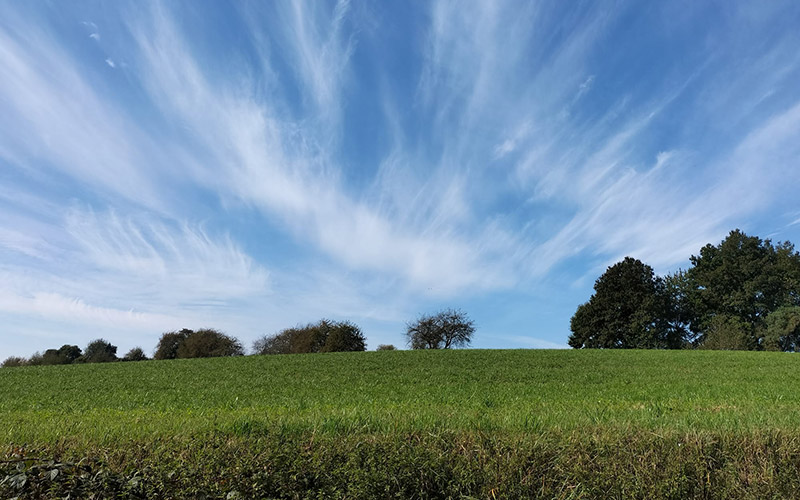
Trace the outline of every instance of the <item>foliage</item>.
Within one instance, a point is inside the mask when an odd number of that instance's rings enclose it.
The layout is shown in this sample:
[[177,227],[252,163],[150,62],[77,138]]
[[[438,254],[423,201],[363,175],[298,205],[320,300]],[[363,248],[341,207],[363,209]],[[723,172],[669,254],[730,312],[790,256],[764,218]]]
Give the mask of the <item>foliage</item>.
[[[800,256],[789,242],[773,245],[770,240],[747,235],[735,229],[718,245],[707,245],[702,248],[699,255],[691,257],[692,266],[688,271],[690,289],[689,294],[698,319],[697,328],[701,331],[711,331],[712,326],[721,324],[714,318],[719,315],[737,318],[747,330],[748,337],[747,344],[753,349],[762,348],[765,320],[769,314],[785,306],[800,306]],[[705,343],[705,338],[701,335],[698,342]]]
[[212,357],[239,356],[245,354],[242,345],[235,337],[229,336],[215,329],[202,329],[195,331],[188,329],[184,329],[174,332],[167,332],[162,335],[156,348],[154,359],[158,360],[182,358],[199,358]]
[[381,344],[377,346],[376,350],[379,351],[392,351],[397,350],[395,346],[391,344]]
[[214,435],[191,441],[150,440],[91,445],[84,453],[56,444],[11,450],[0,457],[0,495],[4,498],[109,498],[232,499],[255,498],[319,499],[326,498],[463,498],[565,499],[592,498],[757,499],[797,498],[800,485],[797,433],[769,432],[728,436],[711,433],[638,432],[621,433],[606,429],[593,429],[574,434],[533,432],[524,434],[439,432],[433,433],[395,433],[373,436],[282,435],[277,439],[255,439],[248,435]]
[[143,361],[148,360],[148,358],[141,347],[134,347],[126,353],[126,355],[121,359],[124,361]]
[[117,346],[115,346],[103,339],[96,339],[88,344],[83,355],[78,360],[88,363],[99,363],[112,362],[117,360],[116,354]]
[[347,321],[338,322],[322,319],[317,323],[285,329],[271,336],[265,336],[255,341],[253,347],[254,354],[287,354],[333,352],[366,351],[366,340],[364,334],[357,325]]
[[202,329],[195,331],[190,331],[179,345],[177,351],[177,358],[197,358],[231,356],[240,356],[244,354],[243,348],[240,342],[235,338],[227,335],[214,329]]
[[663,278],[655,276],[651,267],[629,257],[609,268],[595,283],[595,293],[588,302],[579,306],[571,321],[570,345],[574,347],[624,347],[657,348],[699,347],[705,349],[737,349],[755,350],[770,349],[793,350],[798,347],[791,314],[785,311],[777,314],[783,308],[800,307],[800,255],[789,241],[773,245],[771,241],[749,236],[735,229],[718,245],[705,245],[698,255],[691,257],[692,266],[686,271],[680,270]]
[[27,361],[27,364],[31,366],[38,366],[43,365],[43,356],[40,352],[36,352],[30,356]]
[[162,335],[156,347],[156,350],[153,357],[157,360],[172,359],[177,358],[178,350],[181,345],[192,331],[188,329],[184,329],[174,332],[167,332]]
[[58,349],[48,349],[42,356],[42,360],[41,364],[46,365],[50,365],[71,364],[80,358],[82,354],[82,350],[76,345],[65,345]]
[[681,345],[679,325],[670,330],[667,320],[669,313],[669,304],[663,280],[655,275],[651,267],[634,258],[627,257],[622,261],[611,266],[596,281],[594,287],[595,292],[587,303],[580,306],[570,321],[571,334],[568,341],[569,345],[575,348],[675,348]]
[[708,322],[703,341],[699,347],[703,349],[730,350],[754,350],[757,342],[747,324],[742,320],[736,316],[724,314],[719,314],[712,317]]
[[24,366],[29,363],[25,358],[14,356],[12,356],[5,359],[2,364],[2,367],[15,367]]
[[448,349],[452,347],[466,346],[470,344],[475,331],[474,324],[462,310],[447,309],[432,315],[422,315],[415,322],[407,324],[406,338],[412,349]]
[[765,332],[764,339],[765,349],[796,352],[800,351],[800,307],[796,306],[786,306],[779,309],[769,314],[765,320]]

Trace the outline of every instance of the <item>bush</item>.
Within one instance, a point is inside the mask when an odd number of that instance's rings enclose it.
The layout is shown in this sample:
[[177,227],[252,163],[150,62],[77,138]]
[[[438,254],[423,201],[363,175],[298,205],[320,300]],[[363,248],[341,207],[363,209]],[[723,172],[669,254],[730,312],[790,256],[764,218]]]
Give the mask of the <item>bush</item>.
[[82,351],[77,345],[64,345],[58,349],[48,349],[42,356],[42,365],[56,365],[71,364],[81,357]]
[[235,338],[213,329],[203,329],[196,331],[188,329],[183,329],[176,332],[168,332],[163,334],[157,346],[154,359],[198,358],[209,357],[238,356],[244,353],[241,343]]
[[715,316],[710,320],[705,334],[701,339],[699,349],[730,350],[751,350],[756,348],[757,341],[750,332],[748,324],[746,322],[735,316],[724,314],[720,314]]
[[27,365],[34,366],[39,366],[44,364],[43,361],[43,356],[40,352],[36,352],[27,360]]
[[179,346],[177,350],[177,358],[198,358],[213,357],[240,356],[244,354],[243,348],[240,342],[235,338],[213,329],[202,329],[188,334]]
[[285,329],[271,336],[265,336],[255,341],[253,347],[255,354],[279,354],[333,352],[366,351],[366,339],[358,326],[348,321],[335,322],[324,319],[317,323]]
[[144,361],[148,359],[141,347],[135,347],[130,350],[122,359],[122,361]]
[[414,322],[407,325],[406,335],[410,346],[414,349],[437,349],[464,346],[469,344],[475,331],[474,324],[461,310],[448,309],[433,315],[424,315]]
[[118,347],[102,339],[97,339],[91,342],[90,342],[85,351],[84,355],[76,360],[88,363],[97,363],[112,362],[117,360],[116,352]]
[[177,358],[178,349],[187,336],[193,331],[185,328],[176,332],[167,332],[162,335],[156,348],[154,355],[154,359],[158,360],[169,359],[173,359]]
[[396,350],[396,346],[389,344],[382,344],[378,345],[376,350],[379,351],[392,351]]
[[1,366],[4,367],[15,367],[24,366],[28,364],[28,362],[25,358],[14,356],[6,358],[3,362]]

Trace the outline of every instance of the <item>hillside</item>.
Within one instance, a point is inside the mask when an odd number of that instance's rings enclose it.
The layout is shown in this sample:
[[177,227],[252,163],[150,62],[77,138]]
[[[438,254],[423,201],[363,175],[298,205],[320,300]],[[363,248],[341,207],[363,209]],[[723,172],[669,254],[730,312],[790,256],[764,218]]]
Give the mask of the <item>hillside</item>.
[[[531,468],[548,495],[580,482],[576,474],[593,470],[595,480],[610,480],[619,468],[634,467],[629,487],[646,492],[666,486],[635,468],[676,467],[687,477],[671,486],[690,496],[702,473],[730,488],[739,488],[744,465],[754,478],[770,478],[770,489],[783,480],[774,467],[795,467],[800,451],[800,357],[787,353],[698,351],[617,351],[458,350],[381,352],[247,357],[0,369],[0,432],[10,458],[30,453],[69,458],[98,457],[110,475],[158,465],[163,475],[179,459],[197,464],[190,482],[221,494],[226,487],[215,482],[221,467],[269,467],[281,487],[269,495],[340,491],[330,485],[381,484],[405,468],[425,467],[439,474],[422,485],[413,472],[408,480],[423,498],[424,489],[486,495],[492,481],[509,481],[496,487],[521,487],[512,469],[498,477],[494,467]],[[350,464],[338,473],[372,468],[374,476],[297,484],[298,469],[334,477],[341,464]],[[280,450],[314,450],[310,456],[276,454]],[[709,450],[726,457],[720,464],[706,461]],[[389,484],[387,492],[402,493],[407,484]],[[733,475],[714,478],[709,471],[718,467]],[[582,488],[597,493],[584,479]],[[549,465],[532,467],[540,459]],[[338,455],[339,465],[327,461]],[[579,465],[588,459],[593,467]]]

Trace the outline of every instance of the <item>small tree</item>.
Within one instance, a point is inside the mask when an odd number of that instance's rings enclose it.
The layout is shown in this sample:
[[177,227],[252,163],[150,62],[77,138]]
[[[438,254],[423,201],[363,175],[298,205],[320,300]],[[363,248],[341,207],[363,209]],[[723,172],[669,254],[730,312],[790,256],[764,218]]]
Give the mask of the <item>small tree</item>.
[[800,351],[800,307],[796,306],[783,307],[769,314],[766,318],[766,329],[764,337],[764,348],[767,350],[775,350],[796,352]]
[[708,322],[708,326],[700,341],[699,349],[726,350],[752,350],[756,348],[757,339],[753,336],[749,327],[748,323],[737,316],[725,314],[719,314],[712,317]]
[[396,350],[396,346],[389,344],[382,344],[378,345],[376,350],[379,351],[392,351]]
[[116,355],[117,347],[108,342],[103,339],[96,339],[87,346],[84,354],[81,359],[85,362],[90,363],[99,363],[116,361],[117,359]]
[[288,354],[292,352],[292,342],[296,328],[290,328],[269,336],[264,336],[256,340],[253,344],[253,350],[255,354],[261,355],[284,354]]
[[433,315],[422,315],[414,322],[407,325],[406,337],[412,349],[444,349],[469,345],[475,332],[474,324],[461,310],[448,309]]
[[36,366],[43,365],[43,355],[39,352],[38,351],[33,354],[28,359],[26,364],[30,366]]
[[148,359],[141,347],[134,347],[121,359],[124,361],[144,361]]
[[366,340],[364,335],[358,326],[348,321],[338,322],[328,322],[324,320],[320,324],[321,328],[323,324],[327,331],[325,333],[325,342],[320,352],[341,352],[366,351]]

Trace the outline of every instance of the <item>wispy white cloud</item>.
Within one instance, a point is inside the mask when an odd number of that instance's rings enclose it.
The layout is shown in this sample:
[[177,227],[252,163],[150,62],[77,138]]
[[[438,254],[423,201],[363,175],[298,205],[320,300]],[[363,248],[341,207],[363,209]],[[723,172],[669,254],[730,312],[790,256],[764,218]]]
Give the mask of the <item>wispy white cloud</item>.
[[[674,6],[643,10],[634,2],[571,5],[435,2],[398,21],[403,37],[381,28],[383,8],[341,0],[335,3],[242,4],[219,13],[226,27],[237,26],[242,33],[210,43],[182,17],[180,4],[148,3],[71,24],[99,43],[64,44],[65,32],[21,4],[0,7],[0,169],[0,209],[5,213],[0,228],[5,314],[31,315],[45,321],[127,325],[128,331],[194,321],[252,331],[316,319],[308,315],[354,316],[377,324],[399,322],[424,304],[495,292],[529,290],[560,279],[575,283],[624,255],[635,255],[663,271],[681,264],[702,245],[777,205],[790,214],[798,175],[800,114],[795,83],[800,72],[796,33],[778,29],[761,44],[750,39],[778,20],[777,11],[730,6],[723,24],[710,23],[707,41],[681,57],[678,33],[703,20],[700,8],[681,11],[681,23],[660,25]],[[620,45],[620,20],[645,16],[649,29],[634,51]],[[497,336],[497,340],[542,347],[540,340]],[[97,71],[100,58],[116,71]],[[279,271],[268,272],[273,258],[281,262]],[[645,62],[640,52],[659,56]]]

